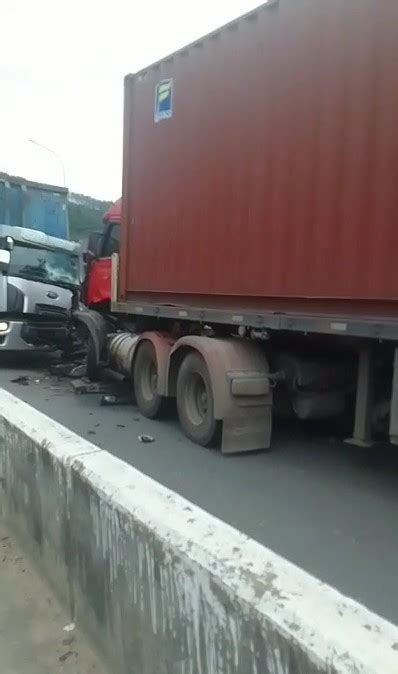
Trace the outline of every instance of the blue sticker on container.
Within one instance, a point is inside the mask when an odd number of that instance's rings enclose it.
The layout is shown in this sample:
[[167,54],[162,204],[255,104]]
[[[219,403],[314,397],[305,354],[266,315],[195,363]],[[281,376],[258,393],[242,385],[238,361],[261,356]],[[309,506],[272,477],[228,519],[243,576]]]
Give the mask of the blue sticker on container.
[[170,119],[173,115],[173,79],[166,79],[168,80],[163,80],[156,86],[155,101],[155,112],[154,119],[156,123],[166,119]]

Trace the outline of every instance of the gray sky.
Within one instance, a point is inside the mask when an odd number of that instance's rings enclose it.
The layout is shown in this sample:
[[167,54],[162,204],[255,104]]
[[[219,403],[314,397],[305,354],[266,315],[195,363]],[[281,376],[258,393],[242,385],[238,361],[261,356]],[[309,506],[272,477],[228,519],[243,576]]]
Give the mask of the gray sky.
[[87,0],[0,0],[0,170],[47,182],[62,184],[62,166],[55,157],[28,142],[32,138],[57,152],[65,165],[67,186],[72,190],[103,198],[116,199],[121,192],[122,113],[123,77],[129,72],[133,72],[258,5],[259,0]]

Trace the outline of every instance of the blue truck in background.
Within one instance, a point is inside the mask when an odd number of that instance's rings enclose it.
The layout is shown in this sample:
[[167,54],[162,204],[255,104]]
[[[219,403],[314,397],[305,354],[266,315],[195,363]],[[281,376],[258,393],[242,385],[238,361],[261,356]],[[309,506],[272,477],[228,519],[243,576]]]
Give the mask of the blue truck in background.
[[0,172],[0,224],[40,231],[49,236],[61,239],[69,240],[69,225],[67,203],[68,192],[67,188],[43,184],[27,180],[23,178],[8,175]]
[[69,226],[67,202],[68,192],[66,188],[47,185],[0,173],[0,352],[62,350],[66,352],[70,348],[72,311],[79,307],[80,287],[83,276],[83,263],[80,244],[69,241]]

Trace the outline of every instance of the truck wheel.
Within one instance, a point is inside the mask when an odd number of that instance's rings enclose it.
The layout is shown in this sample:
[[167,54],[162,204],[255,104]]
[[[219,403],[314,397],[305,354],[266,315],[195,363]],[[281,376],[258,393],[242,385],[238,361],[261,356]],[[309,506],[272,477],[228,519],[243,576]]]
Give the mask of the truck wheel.
[[181,425],[186,435],[194,442],[206,447],[214,445],[217,441],[221,425],[214,417],[214,400],[209,372],[203,357],[194,352],[186,356],[180,368],[177,381],[177,408]]
[[158,377],[156,353],[152,344],[148,341],[144,341],[139,347],[137,355],[135,359],[133,375],[134,391],[137,405],[140,412],[146,417],[152,419],[158,417],[162,413],[164,400],[157,392],[157,377]]

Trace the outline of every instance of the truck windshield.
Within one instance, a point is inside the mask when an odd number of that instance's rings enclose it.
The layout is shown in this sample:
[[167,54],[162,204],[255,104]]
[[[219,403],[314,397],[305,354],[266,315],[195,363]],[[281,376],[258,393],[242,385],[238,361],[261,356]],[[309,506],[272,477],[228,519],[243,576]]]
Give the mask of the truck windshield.
[[15,243],[13,251],[11,253],[11,259],[8,271],[8,275],[55,285],[70,287],[74,287],[78,286],[80,282],[79,267],[79,260],[78,256],[62,250],[49,250]]

